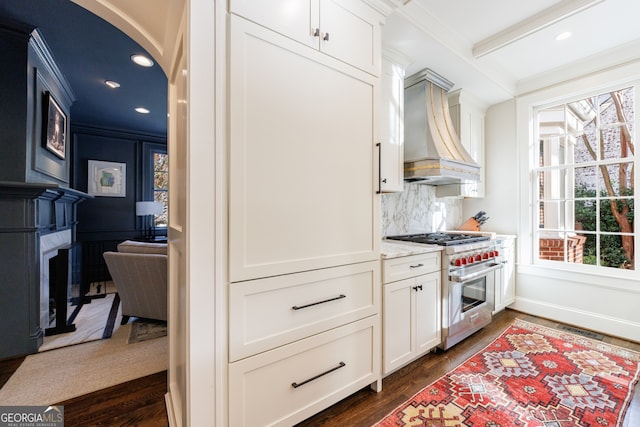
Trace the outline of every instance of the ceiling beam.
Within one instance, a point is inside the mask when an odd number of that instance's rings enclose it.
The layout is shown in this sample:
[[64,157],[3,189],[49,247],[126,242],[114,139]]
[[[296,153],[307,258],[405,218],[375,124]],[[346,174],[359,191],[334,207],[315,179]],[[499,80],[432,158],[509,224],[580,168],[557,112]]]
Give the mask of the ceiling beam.
[[511,44],[545,28],[555,23],[559,22],[583,11],[605,1],[606,0],[564,0],[504,30],[480,41],[473,46],[472,53],[475,58],[479,58]]

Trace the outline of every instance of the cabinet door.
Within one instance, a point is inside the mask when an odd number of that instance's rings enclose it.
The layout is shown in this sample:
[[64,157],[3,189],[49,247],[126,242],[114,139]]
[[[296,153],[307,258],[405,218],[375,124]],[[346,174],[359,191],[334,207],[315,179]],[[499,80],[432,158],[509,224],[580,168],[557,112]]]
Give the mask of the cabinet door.
[[514,239],[508,239],[503,241],[500,250],[503,261],[503,268],[495,271],[495,308],[494,313],[502,310],[507,306],[511,304],[515,301],[515,264]]
[[503,286],[504,278],[504,265],[503,268],[494,272],[494,285],[495,289],[494,298],[494,309],[492,313],[494,314],[501,311],[505,308],[504,297],[504,284]]
[[396,192],[403,191],[404,139],[404,69],[398,65],[383,59],[381,84],[382,92],[382,101],[380,127],[380,188],[381,192]]
[[505,241],[504,245],[502,248],[504,260],[505,262],[502,271],[502,298],[504,306],[511,304],[515,301],[515,242],[513,238]]
[[230,18],[230,89],[229,252],[230,280],[234,282],[379,259],[379,216],[374,189],[377,183],[377,166],[374,162],[376,109],[378,79],[232,14]]
[[319,29],[319,0],[230,0],[230,12],[244,17],[258,23],[279,33],[312,47],[319,49],[320,35],[314,35],[316,29]]
[[430,350],[441,342],[441,291],[440,272],[433,273],[416,278],[416,285],[418,288],[414,295],[415,301],[415,322],[416,340],[415,347],[416,355],[422,354]]
[[412,288],[415,284],[415,279],[412,278],[384,285],[383,310],[383,373],[387,374],[408,362],[413,358],[413,322],[414,312],[413,295],[416,291]]
[[359,0],[320,0],[320,27],[321,31],[320,50],[336,58],[377,76],[380,76],[381,46],[381,19],[380,15],[363,2]]

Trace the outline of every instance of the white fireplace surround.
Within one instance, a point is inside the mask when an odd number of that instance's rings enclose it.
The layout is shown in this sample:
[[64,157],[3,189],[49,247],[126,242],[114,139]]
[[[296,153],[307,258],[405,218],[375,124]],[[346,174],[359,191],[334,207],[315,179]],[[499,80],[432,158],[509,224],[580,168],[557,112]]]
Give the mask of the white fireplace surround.
[[50,298],[49,291],[49,260],[58,254],[59,249],[68,246],[72,243],[72,234],[70,229],[63,231],[47,234],[40,237],[40,326],[44,330],[50,326],[49,311],[49,302]]

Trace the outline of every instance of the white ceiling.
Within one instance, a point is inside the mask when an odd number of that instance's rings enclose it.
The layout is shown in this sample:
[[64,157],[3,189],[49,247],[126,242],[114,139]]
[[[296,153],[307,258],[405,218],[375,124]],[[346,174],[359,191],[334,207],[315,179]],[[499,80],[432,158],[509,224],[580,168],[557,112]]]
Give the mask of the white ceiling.
[[[396,9],[387,19],[383,31],[383,45],[396,55],[400,54],[406,58],[408,75],[428,67],[455,83],[454,89],[461,88],[478,98],[487,105],[492,105],[523,93],[622,63],[640,59],[640,2],[636,0],[445,0],[403,0],[404,5]],[[571,31],[574,35],[565,41],[556,41],[555,36],[564,31]]]

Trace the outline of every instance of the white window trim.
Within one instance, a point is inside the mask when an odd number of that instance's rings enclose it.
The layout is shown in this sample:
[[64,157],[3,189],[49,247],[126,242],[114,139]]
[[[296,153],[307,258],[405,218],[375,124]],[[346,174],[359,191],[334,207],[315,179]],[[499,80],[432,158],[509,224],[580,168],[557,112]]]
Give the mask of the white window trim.
[[[536,158],[533,151],[537,148],[534,110],[539,107],[562,103],[568,98],[586,96],[596,92],[604,92],[628,86],[634,86],[636,103],[634,131],[634,141],[638,141],[638,125],[640,121],[640,79],[640,62],[621,66],[555,85],[522,95],[516,98],[516,132],[518,143],[518,190],[519,194],[518,235],[519,264],[524,270],[537,271],[540,275],[553,274],[572,273],[583,276],[586,281],[588,277],[599,276],[612,279],[612,287],[626,287],[624,282],[616,280],[640,280],[640,265],[636,265],[635,270],[607,269],[582,265],[573,265],[545,260],[533,261],[539,244],[534,240],[534,216],[532,212],[535,204],[536,178],[533,173]],[[640,190],[640,173],[635,172],[634,181],[635,188]],[[640,233],[636,232],[635,241],[636,252],[640,247]]]

